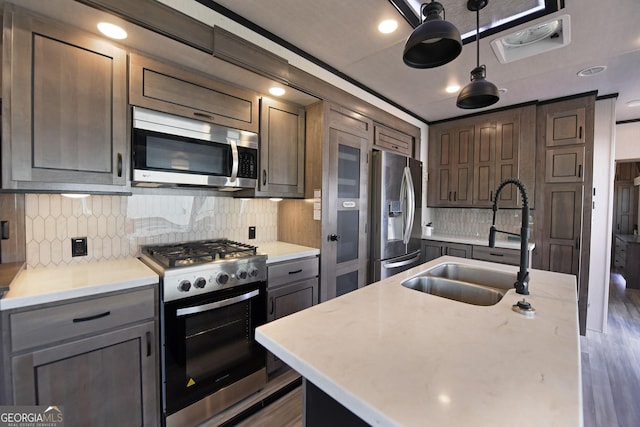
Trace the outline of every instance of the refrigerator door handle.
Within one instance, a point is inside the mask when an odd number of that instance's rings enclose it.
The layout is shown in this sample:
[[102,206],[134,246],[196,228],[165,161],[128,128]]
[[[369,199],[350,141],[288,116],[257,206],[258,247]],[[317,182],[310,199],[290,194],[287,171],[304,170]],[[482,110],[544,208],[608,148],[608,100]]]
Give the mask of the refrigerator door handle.
[[401,261],[384,263],[382,264],[383,268],[388,269],[396,268],[401,267],[415,263],[420,257],[420,253],[418,252],[415,256],[409,259]]
[[406,193],[405,202],[406,200],[406,206],[405,210],[407,213],[403,239],[403,244],[408,244],[411,237],[411,233],[413,225],[415,213],[415,191],[410,169],[408,166],[404,168],[403,180],[403,184],[406,180],[406,184],[403,187]]

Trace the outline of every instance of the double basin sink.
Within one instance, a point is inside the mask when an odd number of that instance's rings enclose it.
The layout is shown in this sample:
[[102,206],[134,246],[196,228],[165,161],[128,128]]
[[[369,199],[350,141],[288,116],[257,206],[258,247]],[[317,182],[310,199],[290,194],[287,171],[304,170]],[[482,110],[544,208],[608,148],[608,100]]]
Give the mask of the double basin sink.
[[469,304],[484,306],[491,306],[499,302],[509,289],[513,289],[516,278],[516,273],[511,273],[457,263],[445,263],[436,266],[417,276],[408,279],[400,283],[405,287],[445,298]]

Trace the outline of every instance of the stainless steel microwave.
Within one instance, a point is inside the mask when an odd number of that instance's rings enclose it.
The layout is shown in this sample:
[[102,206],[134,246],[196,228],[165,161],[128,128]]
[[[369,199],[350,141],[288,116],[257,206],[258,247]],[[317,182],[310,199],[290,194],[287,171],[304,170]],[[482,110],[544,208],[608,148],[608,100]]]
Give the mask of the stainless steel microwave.
[[254,133],[138,107],[133,107],[132,159],[133,163],[133,185],[151,187],[182,186],[215,187],[221,190],[231,191],[247,188],[255,188],[257,181],[258,159],[258,135]]

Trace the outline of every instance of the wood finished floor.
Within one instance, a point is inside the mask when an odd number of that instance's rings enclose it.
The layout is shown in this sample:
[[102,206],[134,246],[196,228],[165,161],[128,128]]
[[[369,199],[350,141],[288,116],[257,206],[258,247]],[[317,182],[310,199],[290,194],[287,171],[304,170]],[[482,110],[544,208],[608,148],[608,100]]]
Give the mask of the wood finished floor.
[[[581,340],[581,351],[583,394],[584,427],[640,427],[640,290],[626,289],[621,275],[611,274],[608,322],[608,330],[606,334],[590,331]],[[239,424],[238,427],[302,427],[302,395],[301,386]]]
[[624,280],[619,274],[612,274],[609,295],[608,330],[606,334],[590,331],[581,339],[584,421],[584,427],[640,427],[640,290],[626,289]]

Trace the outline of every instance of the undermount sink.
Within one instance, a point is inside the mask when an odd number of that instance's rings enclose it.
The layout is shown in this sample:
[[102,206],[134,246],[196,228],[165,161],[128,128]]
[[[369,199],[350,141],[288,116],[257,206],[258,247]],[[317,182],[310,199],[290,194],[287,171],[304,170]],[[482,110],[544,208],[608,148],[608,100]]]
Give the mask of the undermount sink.
[[517,274],[456,263],[446,263],[437,266],[425,272],[425,275],[458,281],[505,290],[509,290],[514,288],[514,284],[517,278]]
[[515,274],[499,271],[454,263],[446,263],[435,267],[415,277],[406,280],[401,283],[404,287],[437,296],[473,305],[486,306],[494,305],[500,301],[507,291],[514,288]]

